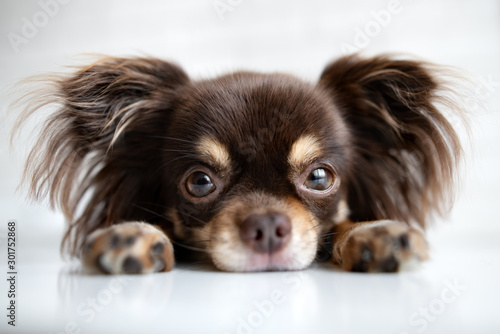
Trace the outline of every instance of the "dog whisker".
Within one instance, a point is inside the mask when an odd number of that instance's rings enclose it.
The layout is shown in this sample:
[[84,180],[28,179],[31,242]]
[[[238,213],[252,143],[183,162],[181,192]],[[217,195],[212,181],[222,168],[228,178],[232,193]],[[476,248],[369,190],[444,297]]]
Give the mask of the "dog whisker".
[[189,245],[187,245],[178,241],[172,240],[172,242],[173,244],[186,249],[199,252],[206,253],[212,253],[212,251],[208,249],[196,247]]
[[190,144],[192,144],[195,142],[193,141],[183,139],[177,138],[167,136],[163,136],[155,135],[157,136],[150,135],[147,137],[152,138],[161,139],[165,139],[169,140],[178,141]]

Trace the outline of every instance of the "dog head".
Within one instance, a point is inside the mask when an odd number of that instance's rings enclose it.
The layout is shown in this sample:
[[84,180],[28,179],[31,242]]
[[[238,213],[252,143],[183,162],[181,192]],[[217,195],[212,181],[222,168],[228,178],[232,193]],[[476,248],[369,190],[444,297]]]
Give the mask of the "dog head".
[[290,270],[302,269],[310,264],[333,226],[348,218],[355,220],[395,219],[423,224],[429,212],[440,208],[446,188],[451,184],[454,167],[461,150],[455,131],[434,104],[439,86],[425,63],[401,60],[385,56],[367,59],[350,56],[328,65],[317,84],[310,84],[288,75],[239,72],[208,80],[192,81],[177,65],[149,58],[108,58],[55,81],[56,90],[48,101],[59,103],[60,107],[51,117],[28,161],[26,175],[32,175],[32,194],[39,197],[48,191],[53,202],[60,204],[71,223],[66,240],[76,251],[84,237],[97,228],[127,220],[146,220],[162,225],[178,243],[205,249],[218,268],[231,271]]
[[188,85],[179,90],[179,99],[174,109],[165,147],[172,148],[165,156],[169,176],[175,181],[176,202],[170,211],[170,216],[177,224],[202,229],[197,235],[200,240],[205,240],[215,263],[220,269],[241,271],[280,269],[301,269],[310,264],[314,257],[322,227],[332,223],[342,197],[341,181],[344,177],[349,149],[349,133],[340,112],[325,91],[288,76],[247,73],[236,73],[209,81]]

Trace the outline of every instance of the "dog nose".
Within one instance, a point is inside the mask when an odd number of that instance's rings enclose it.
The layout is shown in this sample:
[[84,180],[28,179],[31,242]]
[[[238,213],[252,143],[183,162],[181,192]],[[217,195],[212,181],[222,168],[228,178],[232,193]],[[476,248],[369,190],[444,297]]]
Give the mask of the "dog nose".
[[291,224],[289,219],[285,214],[273,212],[273,213],[251,215],[243,221],[240,227],[240,236],[244,243],[257,252],[262,253],[272,253],[281,249],[289,241],[291,234]]

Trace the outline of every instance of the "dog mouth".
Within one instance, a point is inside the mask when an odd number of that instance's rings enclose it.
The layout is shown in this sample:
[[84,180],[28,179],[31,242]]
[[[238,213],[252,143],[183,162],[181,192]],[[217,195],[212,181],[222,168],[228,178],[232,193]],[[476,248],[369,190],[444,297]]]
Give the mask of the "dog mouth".
[[235,272],[258,272],[281,271],[292,271],[305,269],[311,264],[312,259],[305,260],[296,258],[295,259],[292,248],[287,248],[280,251],[272,253],[261,253],[246,249],[239,249],[232,254],[222,254],[219,252],[212,252],[212,259],[216,267],[222,271]]
[[245,264],[243,268],[242,272],[252,272],[275,271],[283,271],[303,269],[304,268],[296,268],[293,259],[286,253],[289,253],[284,250],[277,253],[253,253],[249,255]]
[[[230,205],[212,220],[209,224],[209,234],[213,236],[209,246],[212,261],[219,270],[237,272],[274,271],[299,270],[307,268],[315,258],[318,245],[319,225],[316,219],[309,210],[296,200],[290,198],[278,202],[266,208],[250,209],[245,205],[240,203]],[[242,212],[248,212],[244,216]]]

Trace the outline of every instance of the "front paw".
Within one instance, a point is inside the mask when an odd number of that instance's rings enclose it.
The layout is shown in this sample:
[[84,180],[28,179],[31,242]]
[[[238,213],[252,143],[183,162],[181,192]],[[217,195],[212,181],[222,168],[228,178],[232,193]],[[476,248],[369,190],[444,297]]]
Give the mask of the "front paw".
[[96,269],[101,272],[111,274],[140,274],[165,271],[170,271],[174,264],[173,248],[171,243],[167,236],[159,229],[150,224],[134,222],[118,224],[104,229],[95,230],[86,240],[82,254],[82,262],[85,268]]
[[379,221],[371,223],[365,223],[347,233],[345,239],[336,244],[337,248],[334,252],[336,255],[335,260],[345,270],[356,272],[395,272],[419,263],[428,258],[428,245],[422,232],[404,223],[393,221]]

